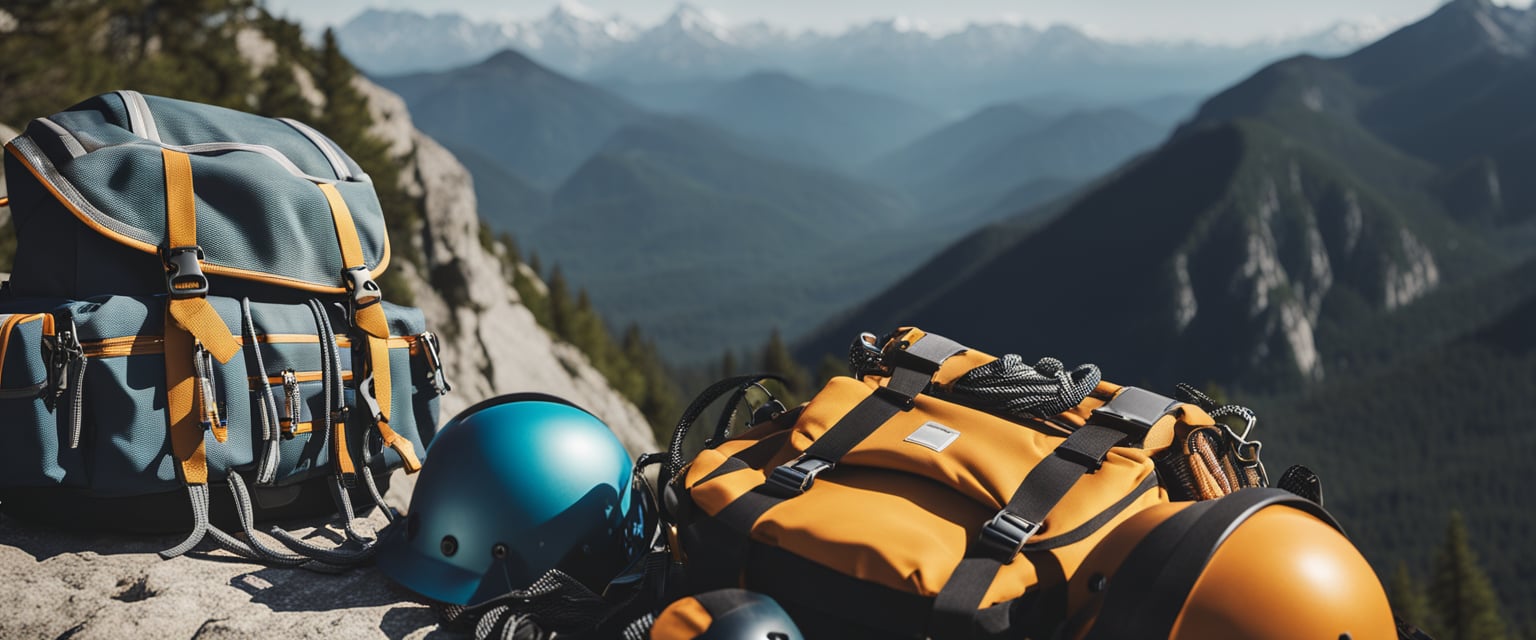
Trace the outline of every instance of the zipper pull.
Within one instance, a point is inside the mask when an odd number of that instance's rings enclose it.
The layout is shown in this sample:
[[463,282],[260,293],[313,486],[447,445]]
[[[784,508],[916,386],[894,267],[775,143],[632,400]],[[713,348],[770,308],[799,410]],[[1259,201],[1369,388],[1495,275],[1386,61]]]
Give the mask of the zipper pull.
[[427,378],[432,384],[437,395],[441,396],[451,391],[451,387],[446,376],[442,363],[438,338],[435,333],[428,331],[419,335],[427,358],[428,364]]
[[68,447],[72,449],[79,448],[83,429],[83,386],[86,363],[83,347],[79,341],[72,318],[67,328],[57,333],[54,340],[43,343],[51,348],[48,357],[48,378],[54,392],[50,402],[55,403],[67,393],[72,392],[69,397],[69,436]]
[[204,429],[212,431],[217,442],[224,443],[227,439],[227,423],[220,416],[217,403],[217,389],[215,380],[214,357],[198,340],[194,347],[194,370],[199,393],[198,398],[201,411],[201,423]]
[[280,372],[285,400],[285,408],[279,419],[283,439],[291,439],[296,436],[295,431],[301,419],[302,398],[300,394],[296,375],[294,369],[286,369]]

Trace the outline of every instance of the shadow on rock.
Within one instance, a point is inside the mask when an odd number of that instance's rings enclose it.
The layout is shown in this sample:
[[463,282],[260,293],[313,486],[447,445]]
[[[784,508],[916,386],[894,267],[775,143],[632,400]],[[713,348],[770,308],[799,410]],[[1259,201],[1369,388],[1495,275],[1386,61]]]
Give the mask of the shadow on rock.
[[330,611],[339,609],[401,605],[415,608],[424,607],[411,592],[399,587],[370,565],[354,569],[338,574],[324,574],[297,568],[271,567],[239,575],[231,580],[230,585],[251,594],[251,602],[262,605],[279,612],[302,611]]
[[79,531],[20,521],[0,514],[0,538],[8,546],[14,547],[30,555],[39,562],[61,555],[89,552],[105,555],[155,553],[175,546],[186,536],[170,535],[142,535]]
[[400,607],[387,611],[384,615],[379,628],[385,635],[393,640],[404,638],[422,629],[432,628],[423,640],[455,640],[472,637],[472,634],[438,627],[440,621],[431,608],[426,606],[418,607]]

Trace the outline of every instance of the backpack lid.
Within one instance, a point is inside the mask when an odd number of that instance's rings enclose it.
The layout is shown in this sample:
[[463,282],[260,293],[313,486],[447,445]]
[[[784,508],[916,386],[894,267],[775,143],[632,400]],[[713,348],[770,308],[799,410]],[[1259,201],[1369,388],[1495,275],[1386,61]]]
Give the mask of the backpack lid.
[[334,185],[352,219],[366,269],[375,277],[388,265],[389,249],[382,210],[368,175],[330,139],[298,121],[263,117],[220,107],[123,91],[98,95],[57,114],[32,121],[24,133],[6,146],[30,173],[7,179],[36,179],[87,227],[121,244],[152,254],[168,248],[167,193],[162,154],[166,148],[186,154],[191,160],[196,208],[197,243],[203,250],[202,266],[208,273],[327,293],[344,293],[344,258],[338,237],[338,222],[321,184]]

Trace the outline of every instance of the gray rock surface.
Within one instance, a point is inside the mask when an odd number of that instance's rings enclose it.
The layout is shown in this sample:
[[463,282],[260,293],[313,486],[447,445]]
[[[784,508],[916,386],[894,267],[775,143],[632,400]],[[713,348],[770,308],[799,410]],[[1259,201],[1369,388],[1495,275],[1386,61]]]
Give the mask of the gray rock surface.
[[[439,628],[437,617],[428,606],[369,566],[334,575],[248,563],[206,544],[187,556],[162,561],[155,553],[181,541],[179,536],[129,536],[61,531],[0,517],[0,633],[2,639],[126,639],[323,638],[332,639],[397,638],[465,638],[469,636]],[[386,501],[404,507],[413,480],[397,473]],[[340,540],[335,529],[311,526],[295,530],[318,544]],[[378,529],[385,524],[377,509],[366,522]]]

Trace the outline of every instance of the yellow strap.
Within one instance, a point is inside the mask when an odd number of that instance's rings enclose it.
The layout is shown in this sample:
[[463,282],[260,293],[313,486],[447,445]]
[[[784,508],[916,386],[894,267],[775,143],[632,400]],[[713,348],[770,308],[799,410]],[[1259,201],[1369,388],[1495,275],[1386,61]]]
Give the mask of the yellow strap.
[[179,461],[184,481],[188,484],[205,484],[207,480],[207,467],[203,431],[195,408],[198,385],[193,367],[194,337],[168,315],[165,320],[165,356],[167,410],[173,454]]
[[[196,209],[191,164],[187,154],[162,148],[166,188],[168,248],[197,245]],[[201,342],[220,363],[227,363],[240,349],[240,345],[211,305],[202,297],[188,298],[172,298],[169,303],[169,313],[177,323]]]
[[368,344],[374,396],[381,412],[376,423],[385,444],[395,450],[401,458],[406,473],[414,473],[421,468],[421,464],[409,439],[399,436],[389,425],[392,399],[392,391],[389,361],[388,341],[384,339],[369,337]]
[[[326,197],[331,210],[345,269],[366,268],[359,237],[350,210],[334,184],[322,183],[318,185]],[[358,301],[354,308],[353,323],[370,335],[379,338],[388,338],[389,332],[386,317],[379,302],[381,298],[375,295]]]
[[[388,350],[389,331],[386,316],[382,308],[380,295],[359,299],[354,306],[353,324],[368,334],[369,367],[373,382],[373,391],[380,413],[374,421],[385,444],[400,454],[406,473],[413,473],[420,469],[421,464],[409,439],[399,436],[389,425],[392,395]],[[345,269],[366,268],[359,237],[348,206],[334,185],[329,183],[322,183],[318,185],[326,197],[331,210]]]

